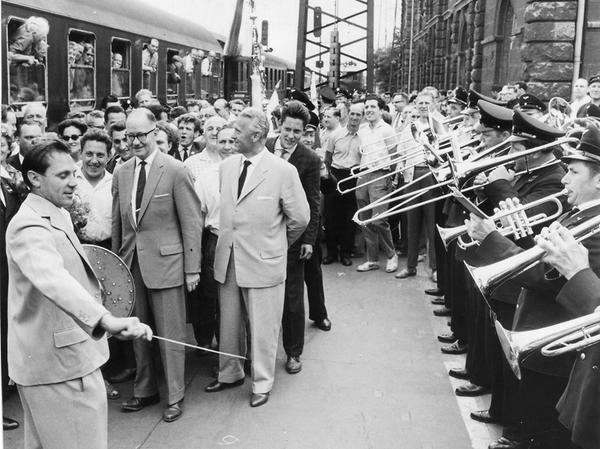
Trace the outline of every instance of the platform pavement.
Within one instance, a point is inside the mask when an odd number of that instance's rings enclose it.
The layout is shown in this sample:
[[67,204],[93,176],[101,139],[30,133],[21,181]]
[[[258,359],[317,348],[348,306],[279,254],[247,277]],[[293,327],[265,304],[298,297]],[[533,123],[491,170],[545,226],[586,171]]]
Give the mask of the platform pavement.
[[[435,335],[446,330],[445,319],[434,318],[431,312],[434,307],[422,291],[432,286],[422,265],[416,278],[398,280],[382,271],[356,273],[355,266],[348,267],[337,264],[324,266],[327,304],[333,324],[332,332],[323,332],[307,323],[305,351],[302,358],[304,365],[302,372],[292,376],[284,371],[285,354],[280,350],[274,389],[267,405],[254,409],[249,406],[250,384],[248,379],[242,387],[211,394],[205,393],[202,388],[212,380],[216,360],[214,356],[201,357],[193,350],[188,351],[187,390],[182,419],[168,425],[161,420],[163,404],[149,407],[137,413],[121,413],[118,402],[109,401],[109,449],[196,449],[230,447],[244,449],[468,449],[483,449],[500,434],[498,427],[476,423],[467,416],[471,410],[485,408],[490,398],[457,398],[453,392],[457,382],[449,380],[447,369],[465,362],[460,356],[441,355]],[[4,434],[5,449],[23,448],[21,428]],[[21,420],[22,415],[17,397],[13,396],[5,404],[5,415]],[[132,392],[130,383],[118,385],[125,399]],[[188,341],[194,340],[189,332]]]

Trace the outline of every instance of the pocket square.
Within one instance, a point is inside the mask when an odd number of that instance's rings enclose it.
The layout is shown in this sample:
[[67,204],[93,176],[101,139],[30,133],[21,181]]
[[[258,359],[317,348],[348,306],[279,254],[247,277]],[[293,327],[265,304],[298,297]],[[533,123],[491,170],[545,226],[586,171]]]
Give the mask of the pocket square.
[[170,193],[168,193],[164,194],[154,195],[153,198],[160,198],[167,197],[171,195]]
[[258,195],[257,200],[273,200],[273,197],[269,196],[259,196]]

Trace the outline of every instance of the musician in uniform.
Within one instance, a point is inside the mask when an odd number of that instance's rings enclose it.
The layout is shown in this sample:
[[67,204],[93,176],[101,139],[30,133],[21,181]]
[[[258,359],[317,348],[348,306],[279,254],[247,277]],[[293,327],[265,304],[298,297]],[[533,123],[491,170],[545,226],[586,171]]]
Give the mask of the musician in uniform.
[[[566,386],[566,379],[572,365],[572,357],[544,358],[539,353],[535,353],[521,365],[522,378],[519,387],[519,394],[523,428],[522,441],[529,440],[531,447],[563,449],[569,445],[569,435],[565,428],[559,423],[555,405]],[[566,281],[556,273],[550,272],[541,263],[513,278],[509,281],[521,287],[512,329],[518,331],[535,329],[559,323],[576,317],[577,313],[555,300]],[[569,171],[561,180],[567,191],[567,201],[569,205],[578,207],[572,213],[563,215],[558,221],[567,227],[600,213],[600,204],[592,200],[600,199],[600,192],[596,189],[594,176],[582,162],[569,160]],[[479,264],[497,262],[523,251],[517,244],[500,234],[492,220],[472,216],[467,222],[469,236],[481,243],[475,255]],[[538,139],[545,136],[547,140],[553,135],[558,138],[562,133],[534,119],[515,111],[514,126],[521,129],[520,134],[530,136],[525,145],[534,145],[538,143],[528,143],[534,135]],[[584,243],[590,251],[591,266],[600,268],[600,238],[590,238]],[[490,446],[494,448],[518,448],[520,442],[502,438]],[[540,171],[534,175],[526,175],[514,183],[535,183]],[[508,182],[502,182],[505,198],[515,192]],[[527,202],[547,196],[551,189],[547,188],[546,192],[528,196]],[[553,186],[552,178],[548,175],[547,186]],[[532,208],[527,214],[537,214],[536,208]],[[489,197],[493,198],[494,194],[490,193]],[[541,170],[552,170],[548,167]]]

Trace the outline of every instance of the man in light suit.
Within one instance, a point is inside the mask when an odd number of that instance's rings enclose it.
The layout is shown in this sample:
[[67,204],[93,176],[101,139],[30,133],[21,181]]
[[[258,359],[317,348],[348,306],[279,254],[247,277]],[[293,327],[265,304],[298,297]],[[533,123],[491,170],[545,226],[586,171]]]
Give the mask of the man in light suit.
[[[191,292],[199,282],[202,223],[199,200],[194,190],[192,177],[182,163],[159,151],[156,142],[156,119],[147,108],[139,108],[131,113],[127,120],[127,140],[135,156],[118,168],[113,175],[113,211],[112,248],[131,269],[136,289],[135,315],[146,323],[153,319],[158,335],[180,341],[185,339],[185,310],[184,283]],[[167,423],[178,419],[182,413],[181,403],[184,396],[184,376],[185,354],[184,347],[161,341],[159,345],[167,385],[168,401],[162,417]],[[122,404],[123,411],[140,411],[144,406],[159,402],[159,397],[151,345],[137,340],[134,345],[137,368],[133,397]]]
[[[256,407],[267,403],[273,384],[277,349],[283,311],[288,246],[292,245],[303,233],[310,220],[309,206],[295,167],[270,153],[264,146],[269,128],[264,112],[254,108],[246,108],[239,116],[234,125],[237,152],[241,153],[223,161],[220,167],[221,200],[220,219],[220,231],[215,253],[214,278],[220,285],[220,351],[245,356],[245,331],[243,310],[246,310],[250,327],[252,370],[252,389],[251,406]],[[244,375],[243,364],[240,359],[221,355],[218,379],[204,388],[208,393],[243,384]]]
[[116,318],[101,305],[100,287],[74,230],[68,212],[64,209],[72,204],[76,184],[76,167],[64,142],[50,140],[38,145],[25,155],[22,165],[23,177],[31,192],[8,226],[6,236],[9,278],[8,329],[8,356],[10,376],[17,384],[24,411],[24,448],[51,448],[78,449],[82,447],[103,449],[107,447],[107,396],[100,368],[108,358],[108,348],[104,333],[109,332],[120,338],[151,338],[153,332],[136,318]]

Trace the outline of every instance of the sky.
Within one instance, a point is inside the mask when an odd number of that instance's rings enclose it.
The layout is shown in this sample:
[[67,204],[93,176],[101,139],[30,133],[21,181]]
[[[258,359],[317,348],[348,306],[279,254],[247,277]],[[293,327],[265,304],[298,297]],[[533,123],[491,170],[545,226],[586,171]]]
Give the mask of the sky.
[[[269,45],[274,49],[274,54],[285,59],[291,63],[295,64],[299,4],[298,0],[256,0],[257,23],[260,33],[260,22],[264,19],[269,20]],[[227,36],[229,31],[235,10],[236,0],[170,0],[166,2],[151,0],[144,0],[156,7],[160,8],[198,23],[212,31]],[[394,13],[396,1],[399,5],[401,0],[374,0],[374,43],[375,48],[381,47],[390,42],[394,23]],[[352,13],[363,6],[357,2],[352,0],[338,0],[339,13]],[[310,6],[321,6],[324,11],[334,13],[336,0],[310,0]],[[351,40],[357,37],[357,33],[352,28],[342,24],[339,29],[340,41]],[[347,53],[364,58],[365,46],[357,44],[346,49]],[[329,44],[330,32],[324,30],[321,38],[323,44]],[[249,1],[245,1],[245,13],[248,18]],[[312,14],[309,10],[308,22],[312,26]],[[366,20],[357,18],[356,22],[364,25]],[[310,45],[306,52],[314,52]],[[347,61],[342,56],[342,64]],[[401,15],[398,9],[398,22]],[[329,63],[325,56],[324,63]]]

